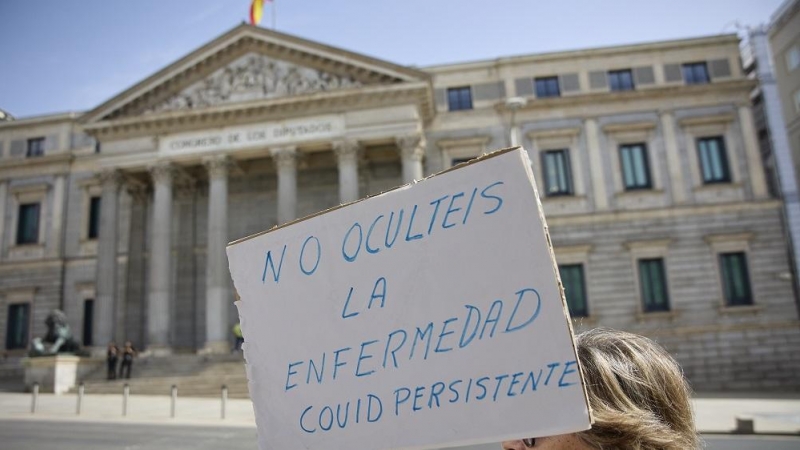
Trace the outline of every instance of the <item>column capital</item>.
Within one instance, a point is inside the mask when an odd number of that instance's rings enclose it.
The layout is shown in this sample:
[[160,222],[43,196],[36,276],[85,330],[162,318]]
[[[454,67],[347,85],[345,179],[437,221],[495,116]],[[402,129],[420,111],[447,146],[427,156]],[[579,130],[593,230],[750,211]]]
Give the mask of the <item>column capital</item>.
[[232,166],[232,159],[227,155],[214,155],[212,156],[204,157],[202,160],[203,165],[205,166],[211,179],[226,178]]
[[426,144],[424,136],[420,134],[401,136],[396,138],[396,143],[400,150],[402,158],[415,161],[421,161],[425,153],[425,146]]
[[125,179],[121,170],[111,168],[113,169],[106,169],[99,172],[97,176],[100,182],[104,189],[108,188],[113,189],[119,189]]
[[171,184],[175,175],[176,169],[175,165],[170,162],[158,162],[160,163],[155,163],[148,166],[148,170],[155,184]]
[[361,145],[356,141],[348,140],[333,141],[333,149],[339,162],[356,160],[361,149]]
[[147,200],[151,192],[146,185],[134,184],[127,184],[126,187],[128,193],[134,201],[142,202]]
[[297,151],[295,146],[287,146],[283,147],[278,147],[270,149],[270,152],[278,170],[285,169],[292,169],[296,167]]

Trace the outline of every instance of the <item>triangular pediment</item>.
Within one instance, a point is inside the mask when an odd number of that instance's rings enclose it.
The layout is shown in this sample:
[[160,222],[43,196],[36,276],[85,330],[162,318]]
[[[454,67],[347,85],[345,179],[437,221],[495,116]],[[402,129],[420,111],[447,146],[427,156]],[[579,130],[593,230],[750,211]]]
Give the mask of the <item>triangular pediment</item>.
[[424,72],[282,33],[242,24],[109,100],[86,114],[82,120],[88,124],[160,114],[178,110],[201,110],[223,105],[311,95],[335,91],[357,90],[362,88],[407,83],[429,82],[430,76]]
[[179,92],[145,110],[146,113],[201,108],[218,105],[307,94],[360,87],[370,83],[361,81],[347,74],[343,75],[329,72],[319,68],[305,66],[274,58],[260,53],[251,52],[242,56],[203,79],[193,83]]

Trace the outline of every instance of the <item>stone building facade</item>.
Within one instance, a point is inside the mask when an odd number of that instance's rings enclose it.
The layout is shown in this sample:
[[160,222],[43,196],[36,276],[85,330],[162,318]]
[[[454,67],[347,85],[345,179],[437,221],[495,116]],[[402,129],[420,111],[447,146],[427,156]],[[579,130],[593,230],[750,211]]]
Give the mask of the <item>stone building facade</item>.
[[409,182],[490,150],[519,143],[529,150],[576,327],[609,326],[652,336],[674,353],[697,390],[800,390],[800,323],[794,300],[780,201],[768,193],[749,101],[754,82],[743,75],[736,35],[514,57],[417,69],[401,66],[276,32],[242,24],[90,111],[79,114],[46,116],[0,122],[0,328],[5,349],[13,354],[44,330],[43,320],[50,308],[64,308],[77,335],[99,349],[108,341],[129,339],[153,353],[228,351],[236,315],[224,251],[227,242],[318,211]]

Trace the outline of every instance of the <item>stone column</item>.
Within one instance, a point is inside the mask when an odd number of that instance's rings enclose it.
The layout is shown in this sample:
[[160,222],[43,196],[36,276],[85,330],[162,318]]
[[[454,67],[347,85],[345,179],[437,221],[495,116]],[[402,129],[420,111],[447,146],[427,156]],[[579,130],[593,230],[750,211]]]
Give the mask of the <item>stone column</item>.
[[153,179],[154,191],[152,234],[149,261],[149,279],[147,313],[147,325],[148,350],[156,354],[170,354],[170,344],[169,340],[171,321],[170,309],[171,277],[172,272],[171,263],[172,244],[171,239],[172,215],[174,166],[170,163],[162,163],[149,167]]
[[596,119],[585,119],[584,126],[584,130],[586,134],[587,150],[589,157],[592,182],[592,188],[594,196],[595,210],[607,210],[609,205],[606,191],[602,158],[598,135],[599,131]]
[[674,115],[669,111],[665,111],[660,113],[661,129],[668,166],[668,170],[670,177],[671,193],[674,204],[682,204],[686,202],[686,194],[679,150],[678,148],[675,122]]
[[145,255],[145,246],[148,224],[148,208],[149,192],[144,184],[130,184],[126,186],[131,199],[127,265],[127,275],[124,315],[124,332],[125,340],[131,340],[136,348],[143,348],[146,334],[146,304],[147,292],[145,283],[147,266],[144,259]]
[[228,310],[230,299],[228,291],[228,274],[225,251],[228,238],[227,224],[228,218],[228,173],[231,162],[229,156],[219,155],[206,158],[202,161],[208,170],[209,180],[209,200],[206,263],[206,335],[204,352],[211,353],[227,353],[230,348],[228,341]]
[[113,340],[116,331],[117,281],[118,212],[119,192],[122,179],[121,173],[117,170],[108,170],[100,174],[102,189],[100,204],[100,213],[99,236],[97,248],[95,290],[96,288],[95,311],[93,326],[93,334],[94,346],[97,352],[101,352],[109,342]]
[[403,183],[409,183],[423,178],[422,160],[425,153],[425,141],[423,136],[419,135],[411,135],[397,138],[396,143],[400,151],[402,161]]
[[279,225],[294,220],[297,216],[297,156],[296,147],[291,146],[287,147],[276,148],[271,151],[276,167],[278,174],[278,212],[277,217]]
[[768,193],[763,165],[755,130],[753,115],[750,106],[746,105],[741,105],[738,109],[739,119],[743,140],[751,187],[755,199],[764,199],[768,197]]
[[358,160],[359,146],[357,142],[351,141],[339,141],[334,143],[334,150],[337,156],[338,163],[339,183],[339,197],[342,204],[354,201],[359,198],[358,171]]

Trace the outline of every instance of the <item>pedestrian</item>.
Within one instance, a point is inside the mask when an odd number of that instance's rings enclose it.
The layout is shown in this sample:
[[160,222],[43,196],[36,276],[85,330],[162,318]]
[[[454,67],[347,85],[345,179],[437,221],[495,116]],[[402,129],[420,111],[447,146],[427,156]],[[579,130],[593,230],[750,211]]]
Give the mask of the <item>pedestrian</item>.
[[135,349],[132,347],[132,343],[126,340],[124,348],[122,351],[122,361],[120,366],[119,377],[123,379],[123,371],[126,379],[130,379],[133,360],[137,353]]
[[119,350],[113,341],[108,344],[107,351],[107,379],[110,380],[116,379],[116,373],[117,365]]
[[690,450],[701,448],[695,425],[690,399],[690,389],[677,362],[659,345],[645,337],[625,332],[600,328],[576,335],[576,348],[594,421],[591,429],[577,433],[546,437],[529,438],[501,443],[504,450],[588,450],[605,449],[628,450]]
[[244,343],[244,339],[242,334],[241,327],[238,321],[233,327],[232,331],[235,337],[235,346],[234,351],[238,351],[242,349],[242,344]]

